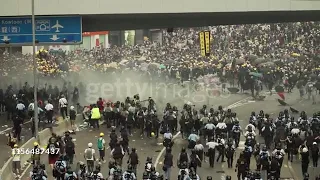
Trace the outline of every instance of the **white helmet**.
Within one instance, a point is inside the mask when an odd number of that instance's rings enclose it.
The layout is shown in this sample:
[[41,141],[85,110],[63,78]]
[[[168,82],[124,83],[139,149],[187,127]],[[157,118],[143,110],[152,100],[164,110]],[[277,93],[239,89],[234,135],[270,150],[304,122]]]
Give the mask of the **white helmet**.
[[70,106],[70,110],[74,110],[75,107],[74,106]]
[[92,143],[88,143],[88,147],[91,148],[92,148],[93,144]]
[[308,149],[306,147],[301,150],[305,153],[308,152]]

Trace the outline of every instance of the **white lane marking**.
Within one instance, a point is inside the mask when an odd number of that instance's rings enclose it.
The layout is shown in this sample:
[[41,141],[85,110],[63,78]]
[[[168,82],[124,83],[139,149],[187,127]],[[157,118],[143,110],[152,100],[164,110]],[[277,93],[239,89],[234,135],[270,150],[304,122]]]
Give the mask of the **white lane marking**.
[[252,103],[254,102],[243,102],[245,103],[240,103],[236,105],[230,106],[227,107],[229,108],[232,109],[230,108],[235,108],[245,105]]
[[[235,107],[235,105],[237,105],[236,107],[242,106],[246,104],[245,103],[241,103],[245,100],[249,99],[250,97],[243,99],[228,106],[223,109],[227,110],[225,109],[231,109]],[[154,164],[155,168],[157,168],[157,166],[159,163],[160,159],[165,151],[166,150],[165,146],[160,152],[157,157]],[[180,132],[179,132],[173,136],[173,139],[177,138],[180,134]]]
[[[12,130],[13,127],[10,127],[4,130],[0,131],[0,134],[4,134],[8,131]],[[23,124],[23,125],[27,124],[31,122],[31,120],[28,121],[24,123]]]
[[9,128],[8,128],[4,130],[0,131],[0,134],[5,134],[6,132],[11,130],[13,128],[11,127]]
[[298,177],[295,172],[295,171],[292,166],[292,163],[289,161],[288,160],[288,165],[289,171],[293,177]]
[[[30,162],[25,168],[23,172],[21,174],[19,180],[23,177],[24,177],[26,173],[30,168],[32,165]],[[24,124],[31,122],[31,120],[27,122]],[[79,114],[77,114],[77,116],[82,116]],[[109,147],[105,148],[108,149],[109,149]]]
[[[155,166],[156,169],[157,167],[157,166],[161,157],[164,152],[166,148],[163,148],[158,155],[156,159],[155,163],[154,167]],[[177,138],[180,134],[180,131],[174,135],[173,138],[173,139]]]

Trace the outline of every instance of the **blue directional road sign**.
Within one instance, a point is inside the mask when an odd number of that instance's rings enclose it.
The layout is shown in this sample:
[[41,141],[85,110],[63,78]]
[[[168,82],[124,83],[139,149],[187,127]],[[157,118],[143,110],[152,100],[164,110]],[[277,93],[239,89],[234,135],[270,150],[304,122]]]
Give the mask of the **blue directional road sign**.
[[[79,16],[63,16],[55,17],[48,16],[44,17],[35,17],[36,35],[36,39],[39,44],[78,44],[82,43],[82,18]],[[31,45],[33,40],[32,33],[32,21],[31,17],[16,17],[11,18],[0,18],[0,45],[8,44],[11,45]]]

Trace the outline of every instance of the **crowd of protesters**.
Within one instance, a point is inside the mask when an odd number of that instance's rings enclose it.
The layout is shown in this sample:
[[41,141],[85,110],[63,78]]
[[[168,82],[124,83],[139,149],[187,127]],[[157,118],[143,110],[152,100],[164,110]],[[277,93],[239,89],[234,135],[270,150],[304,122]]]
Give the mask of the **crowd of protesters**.
[[[202,74],[214,71],[229,70],[228,66],[225,65],[235,60],[240,64],[246,60],[257,59],[262,59],[263,63],[276,61],[273,68],[282,67],[284,71],[317,71],[314,60],[319,58],[319,22],[294,22],[296,23],[264,24],[234,25],[206,27],[205,29],[211,31],[211,57],[202,57],[200,54],[199,40],[198,33],[205,28],[176,29],[171,34],[163,30],[163,41],[162,45],[147,40],[142,44],[138,44],[134,46],[110,46],[110,48],[97,48],[90,50],[80,50],[69,52],[63,57],[57,56],[50,59],[54,59],[55,63],[51,63],[39,62],[39,70],[47,74],[53,74],[59,71],[80,71],[83,69],[91,69],[95,71],[107,71],[114,69],[133,67],[140,69],[146,69],[150,63],[164,64],[162,71],[173,70],[171,73],[175,77],[174,70],[177,69],[191,68],[194,70],[193,75],[198,76]],[[10,57],[5,53],[1,55],[1,68],[2,76],[14,75],[18,70],[21,75],[32,68],[32,56],[28,55],[15,54]],[[295,61],[295,59],[304,60],[304,66]],[[262,67],[269,67],[271,63],[264,66]]]

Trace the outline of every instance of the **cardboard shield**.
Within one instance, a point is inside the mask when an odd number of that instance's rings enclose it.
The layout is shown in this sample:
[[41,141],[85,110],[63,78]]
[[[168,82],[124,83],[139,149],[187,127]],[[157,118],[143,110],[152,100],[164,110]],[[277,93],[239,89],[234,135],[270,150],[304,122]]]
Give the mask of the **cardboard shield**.
[[291,107],[290,106],[290,110],[291,112],[296,114],[300,112],[299,111]]
[[280,105],[284,106],[288,105],[284,100],[278,99],[277,99],[280,104]]

